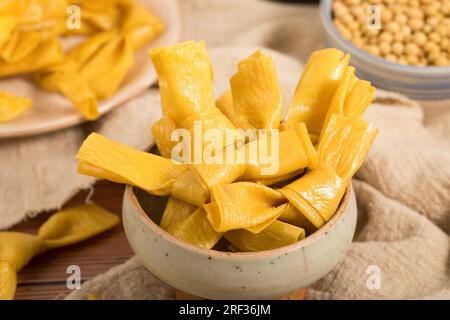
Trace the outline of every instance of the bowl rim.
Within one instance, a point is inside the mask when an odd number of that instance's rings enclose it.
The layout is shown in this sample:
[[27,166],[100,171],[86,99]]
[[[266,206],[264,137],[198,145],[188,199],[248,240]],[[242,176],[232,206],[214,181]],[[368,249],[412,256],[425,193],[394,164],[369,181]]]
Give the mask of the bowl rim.
[[333,37],[341,45],[353,56],[359,57],[369,63],[378,65],[378,66],[390,69],[394,71],[408,74],[413,73],[416,75],[418,74],[422,76],[444,76],[449,74],[450,70],[450,66],[425,66],[425,67],[409,65],[404,65],[392,62],[377,56],[371,54],[355,46],[341,35],[333,25],[332,20],[331,5],[334,0],[320,0],[319,10],[320,12],[320,19],[324,27]]
[[210,249],[200,248],[178,239],[174,236],[163,229],[152,220],[145,212],[141,206],[134,191],[136,187],[130,185],[126,185],[124,196],[128,198],[133,209],[133,214],[137,214],[138,218],[144,223],[146,227],[150,229],[164,239],[186,250],[196,254],[202,255],[209,258],[213,257],[217,259],[248,259],[274,257],[290,253],[306,246],[317,240],[321,239],[331,230],[335,228],[337,224],[349,211],[349,206],[352,190],[352,183],[350,182],[343,196],[336,212],[330,220],[314,233],[297,242],[287,246],[269,250],[254,252],[227,252]]

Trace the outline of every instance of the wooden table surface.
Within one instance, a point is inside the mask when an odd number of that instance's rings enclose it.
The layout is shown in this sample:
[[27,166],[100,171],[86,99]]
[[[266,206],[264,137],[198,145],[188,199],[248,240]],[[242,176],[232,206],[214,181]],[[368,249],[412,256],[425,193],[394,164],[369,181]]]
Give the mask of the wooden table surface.
[[[69,275],[65,272],[70,265],[79,265],[81,272],[82,282],[91,279],[97,275],[105,272],[114,266],[122,263],[133,255],[125,236],[122,223],[114,228],[98,236],[72,246],[49,251],[33,259],[18,275],[18,285],[15,299],[63,299],[70,291],[65,284]],[[120,216],[124,186],[106,181],[99,181],[95,186],[94,193],[92,200],[97,204]],[[41,214],[34,218],[17,226],[11,230],[32,233],[36,233],[39,227],[54,211]],[[66,203],[65,207],[84,203],[88,192],[83,190]]]

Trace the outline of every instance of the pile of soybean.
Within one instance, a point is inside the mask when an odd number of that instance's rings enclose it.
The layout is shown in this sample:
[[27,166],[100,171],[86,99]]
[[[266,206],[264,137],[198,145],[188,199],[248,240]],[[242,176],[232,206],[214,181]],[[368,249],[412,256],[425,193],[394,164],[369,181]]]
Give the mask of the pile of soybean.
[[346,39],[359,48],[392,62],[418,66],[450,66],[450,0],[334,0],[332,5],[333,21],[335,27]]

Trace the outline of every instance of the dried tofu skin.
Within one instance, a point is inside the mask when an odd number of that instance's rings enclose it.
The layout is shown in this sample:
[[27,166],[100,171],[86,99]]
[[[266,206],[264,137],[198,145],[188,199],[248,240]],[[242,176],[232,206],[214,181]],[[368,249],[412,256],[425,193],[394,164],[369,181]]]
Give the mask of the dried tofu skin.
[[275,68],[271,56],[258,50],[249,57],[241,61],[238,65],[238,71],[230,80],[231,93],[232,99],[231,112],[229,106],[227,109],[227,115],[236,127],[244,129],[278,129],[282,114],[282,107],[281,92]]
[[235,128],[229,119],[216,107],[212,107],[203,111],[195,113],[186,118],[181,124],[181,128],[188,130],[194,141],[191,145],[191,156],[194,156],[196,139],[200,135],[201,139],[203,154],[199,156],[200,159],[213,157],[217,154],[219,154],[228,146],[234,145],[239,138],[237,133],[234,138],[232,134]]
[[364,112],[372,101],[375,91],[375,87],[371,86],[371,82],[364,80],[359,80],[358,80],[346,98],[344,108],[344,115],[352,117],[361,117]]
[[20,116],[26,112],[31,108],[32,104],[32,100],[28,98],[18,97],[5,92],[0,91],[0,123],[10,121]]
[[62,29],[66,8],[65,1],[55,0],[36,0],[34,1],[17,1],[15,4],[7,3],[0,8],[0,77],[10,76],[35,71],[59,62],[63,59],[63,54],[62,47],[57,37]]
[[231,90],[226,90],[216,101],[216,107],[229,119],[230,119],[237,128],[240,128],[239,123],[234,123],[233,120],[233,113],[234,115],[233,106],[233,99],[232,95]]
[[47,249],[51,249],[71,245],[92,237],[109,229],[116,225],[121,221],[118,215],[112,213],[94,204],[87,204],[63,209],[51,216],[40,228],[38,234],[39,238],[44,240]]
[[304,171],[304,169],[299,169],[301,170],[294,171],[290,173],[276,177],[272,178],[264,178],[252,181],[249,182],[252,182],[259,183],[266,186],[272,186],[281,184],[285,183],[290,180],[301,175]]
[[[200,156],[195,155],[195,144],[192,144],[189,153],[184,153],[181,158],[187,158],[190,163],[193,157],[201,163],[205,159],[222,153],[227,146],[226,134],[215,137],[206,135],[209,129],[221,130],[225,133],[227,129],[235,130],[234,124],[215,106],[212,85],[212,71],[205,43],[190,41],[184,43],[173,46],[151,50],[151,57],[157,71],[158,75],[162,105],[164,115],[172,120],[176,127],[186,129],[194,138],[201,135],[202,150],[206,150]],[[201,174],[201,167],[206,168],[203,164],[192,172],[185,173],[174,186],[172,193],[183,200],[201,206],[208,198],[208,188],[214,181],[210,173]],[[223,165],[211,167],[212,172],[219,170],[223,176]],[[234,173],[232,164],[230,171]],[[183,192],[184,188],[190,192]],[[234,179],[226,182],[232,182]]]
[[64,57],[62,46],[57,39],[51,38],[42,42],[37,46],[30,53],[20,60],[10,63],[0,58],[0,77],[11,76],[40,70],[51,65],[56,64],[62,61]]
[[16,26],[18,22],[16,17],[14,15],[10,14],[6,14],[0,13],[0,54],[2,53],[2,49],[7,42],[12,32]]
[[30,54],[42,43],[50,39],[56,40],[57,36],[61,33],[65,20],[65,9],[64,2],[59,0],[50,0],[46,1],[22,1],[22,4],[26,4],[24,8],[18,9],[13,13],[1,14],[3,22],[6,17],[6,24],[1,25],[6,27],[2,31],[4,40],[0,50],[0,56],[3,61],[12,63],[23,59]]
[[249,182],[236,182],[238,183],[214,185],[211,189],[211,202],[205,205],[204,208],[207,212],[208,218],[216,231],[220,232],[224,232],[235,229],[249,228],[261,225],[278,217],[285,208],[283,204],[287,202],[281,193],[263,185]]
[[126,36],[114,31],[99,33],[92,36],[69,52],[68,58],[73,59],[78,67],[78,71],[83,78],[88,82],[89,86],[98,98],[102,99],[110,96],[117,91],[128,71],[134,63],[133,47],[130,39]]
[[186,129],[193,133],[195,122],[201,122],[202,128],[202,133],[207,130],[212,129],[234,129],[235,127],[231,122],[217,107],[212,107],[205,110],[192,114],[184,119],[181,123],[181,127]]
[[171,158],[172,150],[177,143],[176,141],[172,141],[171,138],[172,133],[176,130],[176,125],[173,120],[168,117],[163,117],[155,123],[151,129],[151,132],[160,153],[163,157],[167,158]]
[[242,174],[244,169],[243,165],[238,163],[230,164],[225,163],[223,164],[204,164],[195,164],[189,165],[187,170],[177,178],[172,187],[171,191],[173,196],[177,198],[197,206],[203,206],[210,198],[210,189],[214,186],[220,184],[228,184],[238,179]]
[[70,59],[66,59],[60,64],[53,66],[35,74],[35,81],[43,88],[49,91],[62,93],[65,96],[76,106],[86,119],[91,120],[97,119],[99,115],[97,97],[90,87],[88,83],[81,75],[78,71],[77,65]]
[[275,249],[293,244],[305,238],[305,230],[299,227],[290,224],[275,220],[269,226],[259,233],[255,234],[245,230],[235,230],[229,231],[224,234],[224,237],[231,243],[232,247],[244,252],[254,252]]
[[[245,150],[246,167],[242,178],[252,180],[267,179],[284,176],[305,168],[313,168],[317,166],[318,156],[309,136],[308,132],[304,123],[299,123],[290,128],[279,133],[278,148],[278,155],[272,155],[272,150],[274,150],[270,144],[273,139],[263,136],[256,140],[251,141],[244,146]],[[258,150],[267,144],[266,152],[258,151],[253,153],[252,150]],[[267,168],[276,164],[278,164],[277,170],[267,170]],[[269,159],[271,163],[265,164],[263,161]],[[261,152],[264,156],[261,158]]]
[[13,0],[5,0],[0,3],[0,14],[10,14],[12,15],[16,13],[19,7],[19,5],[24,5],[21,2]]
[[324,125],[321,132],[321,137],[327,125],[330,118],[333,114],[337,114],[344,115],[344,106],[348,95],[352,90],[357,81],[357,78],[355,74],[355,68],[348,66],[345,71],[338,85],[335,93],[333,97],[324,121]]
[[17,273],[35,256],[41,254],[46,251],[46,247],[44,241],[34,235],[16,232],[0,232],[0,300],[12,300],[14,297],[17,285]]
[[187,170],[180,174],[174,182],[171,188],[171,195],[176,198],[196,206],[203,206],[207,202],[210,197],[209,189],[203,181],[195,171],[188,167]]
[[0,9],[0,16],[11,16],[15,17],[17,23],[18,29],[25,31],[51,29],[52,31],[60,33],[65,26],[66,12],[68,3],[64,0],[21,0],[19,1],[3,0]]
[[313,233],[318,229],[303,215],[303,214],[290,203],[286,206],[286,208],[283,212],[279,217],[279,220],[301,228],[305,230],[307,236]]
[[132,2],[126,2],[122,1],[122,8],[125,12],[119,31],[114,30],[99,33],[93,36],[69,53],[69,57],[76,61],[81,75],[85,78],[96,95],[100,99],[109,97],[118,90],[125,76],[128,72],[134,62],[134,52],[149,42],[162,32],[164,28],[162,21],[144,8]]
[[42,42],[47,40],[51,37],[47,32],[39,31],[29,31],[27,32],[19,30],[14,30],[10,35],[7,42],[3,45],[1,49],[0,56],[2,60],[8,63],[13,63],[19,61],[23,59],[28,55],[32,53]]
[[57,248],[74,244],[96,235],[110,229],[119,223],[119,217],[95,205],[82,205],[74,207],[63,209],[50,217],[40,228],[37,235],[15,232],[0,232],[0,300],[9,299],[13,299],[15,293],[17,281],[16,273],[20,271],[34,256],[41,254],[50,249]]
[[344,181],[349,181],[362,164],[379,130],[374,125],[370,124],[361,118],[353,118],[336,114],[332,114],[322,137],[319,143],[318,150],[320,162],[329,164]]
[[134,63],[133,46],[128,37],[114,31],[108,31],[95,34],[71,50],[60,64],[52,66],[43,70],[35,75],[35,79],[40,86],[47,90],[60,92],[73,102],[87,120],[95,120],[99,116],[97,99],[105,98],[110,96],[118,90],[124,78],[128,71]]
[[5,10],[16,15],[20,24],[27,26],[34,26],[44,22],[46,25],[53,24],[57,24],[59,20],[64,20],[66,17],[66,10],[68,3],[66,0],[21,0],[17,1],[11,1],[16,3],[0,8],[0,14]]
[[190,204],[170,196],[166,206],[160,223],[160,227],[165,230],[174,235],[176,231],[197,208],[196,206]]
[[15,294],[17,283],[17,277],[16,268],[11,262],[7,261],[0,261],[0,300],[12,300]]
[[86,162],[80,161],[78,165],[78,172],[89,176],[96,177],[101,179],[105,179],[110,181],[122,184],[126,184],[130,183],[127,179],[119,175],[101,168],[95,166],[91,164]]
[[291,103],[286,122],[289,126],[303,121],[307,126],[309,132],[316,140],[319,137],[325,117],[328,111],[331,101],[349,62],[350,57],[337,49],[326,49],[315,51],[310,57],[295,91],[292,103]]
[[289,206],[289,203],[284,203],[277,207],[277,211],[278,213],[271,218],[260,224],[245,228],[248,231],[256,234],[261,232],[274,222],[274,221],[278,219],[282,213],[286,211],[288,206]]
[[333,114],[343,115],[355,118],[361,117],[364,112],[371,103],[375,89],[368,81],[358,79],[355,75],[355,69],[348,66],[339,84],[335,94],[331,102],[331,104],[325,119],[321,134],[322,137],[328,125],[329,120]]
[[174,236],[183,241],[204,249],[211,249],[219,241],[222,236],[222,233],[216,231],[212,226],[207,217],[206,212],[202,208],[198,208],[195,212],[190,215],[179,227],[177,227],[174,233]]
[[297,180],[279,190],[289,201],[292,205],[302,213],[316,228],[319,228],[334,215],[338,207],[347,187],[347,183],[337,175],[333,168],[325,164],[321,164],[317,169],[308,172],[303,176]]
[[[83,143],[76,157],[80,162],[78,172],[84,174],[91,174],[95,173],[97,178],[107,179],[112,176],[119,177],[128,184],[141,188],[154,195],[169,195],[172,186],[175,180],[183,171],[184,167],[176,164],[169,159],[134,149],[120,143],[110,140],[105,137],[93,132]],[[96,173],[91,170],[84,173],[84,163],[97,168]]]
[[230,183],[238,179],[242,174],[244,170],[244,165],[239,163],[225,164],[214,164],[216,163],[206,164],[192,164],[191,167],[201,178],[209,189],[215,185]]
[[161,19],[139,4],[128,5],[127,11],[121,26],[123,32],[125,32],[130,40],[135,51],[141,48],[157,37],[160,34],[164,31],[164,25]]
[[215,106],[215,101],[213,93],[212,79],[213,77],[211,65],[208,55],[205,42],[188,41],[183,43],[167,47],[152,49],[150,55],[158,75],[158,80],[161,98],[163,114],[173,119],[177,126],[181,126],[183,121],[189,116]]

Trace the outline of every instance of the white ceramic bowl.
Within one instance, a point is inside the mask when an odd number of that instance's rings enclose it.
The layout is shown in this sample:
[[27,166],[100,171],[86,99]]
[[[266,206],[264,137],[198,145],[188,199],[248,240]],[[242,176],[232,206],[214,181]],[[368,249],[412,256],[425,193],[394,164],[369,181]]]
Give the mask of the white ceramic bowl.
[[381,88],[402,93],[414,99],[426,101],[437,101],[450,99],[450,67],[422,67],[406,65],[390,62],[386,60],[368,53],[358,48],[348,41],[337,31],[332,22],[332,12],[331,7],[333,0],[321,0],[320,7],[320,15],[323,29],[324,37],[327,46],[337,48],[352,55],[350,63],[356,67],[357,73],[361,78],[371,81],[377,88]]
[[336,265],[350,245],[354,234],[357,214],[356,201],[351,185],[347,190],[335,215],[327,224],[313,234],[294,244],[277,249],[253,253],[235,253],[201,249],[181,241],[159,227],[152,219],[159,223],[165,204],[162,198],[153,196],[139,189],[127,185],[123,202],[123,221],[126,234],[131,247],[147,268],[156,276],[170,285],[193,295],[211,299],[270,299],[282,297],[310,285],[325,275]]

